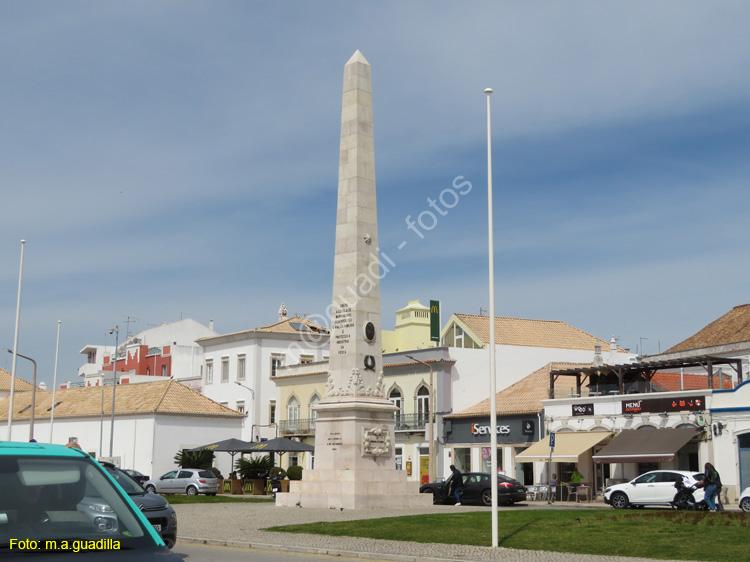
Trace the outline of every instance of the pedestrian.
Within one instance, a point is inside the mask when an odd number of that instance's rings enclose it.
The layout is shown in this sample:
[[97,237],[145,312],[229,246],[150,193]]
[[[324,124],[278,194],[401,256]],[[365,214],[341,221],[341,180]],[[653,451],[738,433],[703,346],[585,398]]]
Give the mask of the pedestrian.
[[461,471],[454,465],[450,465],[450,470],[452,471],[452,475],[451,484],[456,501],[457,506],[461,505],[460,500],[460,493],[463,488],[463,477]]
[[722,486],[719,473],[711,463],[707,462],[704,467],[704,472],[705,476],[704,481],[704,498],[710,511],[714,512],[717,509],[715,499],[716,495],[721,492]]

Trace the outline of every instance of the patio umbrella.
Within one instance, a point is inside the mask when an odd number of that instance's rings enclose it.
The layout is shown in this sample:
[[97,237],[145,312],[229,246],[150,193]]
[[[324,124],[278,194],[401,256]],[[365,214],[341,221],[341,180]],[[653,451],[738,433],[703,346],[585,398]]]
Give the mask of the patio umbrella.
[[276,453],[282,454],[286,452],[314,452],[314,446],[290,439],[281,437],[277,437],[266,441],[252,443],[249,452],[260,453],[267,453],[271,454]]
[[253,443],[234,438],[224,440],[190,449],[190,451],[211,450],[215,452],[227,452],[231,454],[231,466],[234,470],[234,458],[235,454],[252,452],[251,447],[255,444]]

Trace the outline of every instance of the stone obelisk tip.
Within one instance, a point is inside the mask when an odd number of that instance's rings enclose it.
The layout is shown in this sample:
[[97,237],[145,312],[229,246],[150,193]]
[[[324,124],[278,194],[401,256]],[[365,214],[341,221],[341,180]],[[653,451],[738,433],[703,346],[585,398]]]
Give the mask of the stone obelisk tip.
[[362,53],[358,50],[356,50],[356,51],[348,61],[346,64],[348,65],[357,62],[369,65],[369,63],[365,58]]

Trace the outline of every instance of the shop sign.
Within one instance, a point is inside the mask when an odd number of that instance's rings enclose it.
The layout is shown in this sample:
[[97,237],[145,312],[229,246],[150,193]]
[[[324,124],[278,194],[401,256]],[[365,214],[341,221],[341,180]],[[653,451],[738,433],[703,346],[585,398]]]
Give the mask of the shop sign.
[[594,415],[594,406],[593,402],[588,404],[572,404],[572,416],[589,416]]
[[[490,425],[482,425],[475,423],[471,423],[471,435],[490,435]],[[496,431],[498,435],[506,435],[510,434],[510,427],[507,425],[496,425]]]
[[701,411],[705,410],[705,397],[686,397],[684,398],[669,398],[626,400],[622,400],[622,414],[631,413],[635,414],[640,413],[655,413],[685,411]]

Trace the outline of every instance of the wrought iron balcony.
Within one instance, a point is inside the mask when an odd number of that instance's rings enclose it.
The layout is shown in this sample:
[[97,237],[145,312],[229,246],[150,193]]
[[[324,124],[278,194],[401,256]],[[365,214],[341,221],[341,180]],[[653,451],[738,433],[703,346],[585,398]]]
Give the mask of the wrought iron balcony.
[[[278,422],[279,435],[288,436],[309,436],[315,434],[315,428],[316,418],[307,418],[309,419],[286,420],[282,420]],[[428,418],[428,414],[394,414],[395,428],[396,431],[412,431],[416,432],[425,431]]]
[[309,418],[307,419],[283,420],[278,423],[279,435],[289,436],[290,435],[294,436],[313,435],[315,434],[315,418]]
[[394,414],[395,424],[395,431],[424,431],[428,420],[428,415],[423,413],[413,414]]

